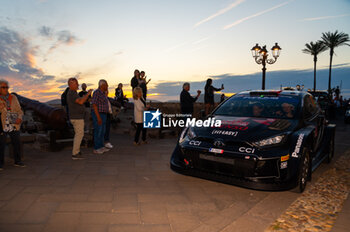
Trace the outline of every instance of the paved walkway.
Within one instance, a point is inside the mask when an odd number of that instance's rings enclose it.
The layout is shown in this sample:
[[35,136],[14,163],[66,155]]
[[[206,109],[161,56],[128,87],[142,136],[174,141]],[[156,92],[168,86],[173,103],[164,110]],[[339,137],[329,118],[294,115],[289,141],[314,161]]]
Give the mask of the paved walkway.
[[[289,191],[279,192],[256,191],[185,176],[172,172],[169,167],[169,159],[177,139],[170,139],[150,140],[149,144],[136,147],[132,145],[132,138],[127,135],[112,134],[112,141],[118,146],[105,155],[93,155],[90,148],[82,150],[87,159],[80,161],[71,161],[69,148],[58,153],[37,151],[28,145],[24,148],[27,168],[17,168],[8,163],[0,174],[0,232],[43,231],[73,231],[114,232],[118,231],[127,232],[147,231],[158,232],[182,232],[193,231],[197,232],[234,231],[262,231],[270,224],[300,195]],[[327,169],[328,165],[322,165],[315,173],[313,181],[317,181],[317,175]],[[339,145],[339,151],[346,149],[349,144]]]

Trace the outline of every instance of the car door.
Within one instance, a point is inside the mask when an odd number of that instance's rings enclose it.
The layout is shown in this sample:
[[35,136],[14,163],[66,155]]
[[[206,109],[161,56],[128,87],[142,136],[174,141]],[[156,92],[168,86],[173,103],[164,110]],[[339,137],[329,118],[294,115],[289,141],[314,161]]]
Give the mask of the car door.
[[304,98],[303,111],[305,123],[313,128],[313,132],[312,137],[313,135],[312,151],[315,152],[318,150],[323,138],[324,128],[325,119],[319,106],[315,100],[312,96],[312,95],[307,94]]

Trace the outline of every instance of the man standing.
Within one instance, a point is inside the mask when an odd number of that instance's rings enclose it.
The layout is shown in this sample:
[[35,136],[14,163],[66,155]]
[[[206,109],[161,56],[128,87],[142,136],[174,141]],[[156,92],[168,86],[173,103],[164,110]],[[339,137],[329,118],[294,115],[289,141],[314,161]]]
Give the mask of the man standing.
[[98,89],[94,91],[92,99],[92,115],[94,130],[94,153],[97,154],[102,154],[105,152],[109,151],[109,149],[105,147],[104,143],[104,139],[106,127],[106,123],[107,115],[109,112],[109,106],[108,101],[109,101],[105,93],[108,91],[108,84],[106,80],[102,79],[99,82],[99,87]]
[[25,167],[21,160],[21,150],[20,133],[19,131],[22,120],[23,112],[18,101],[16,96],[9,93],[9,86],[7,80],[0,80],[0,110],[1,114],[0,127],[0,170],[4,169],[3,168],[4,162],[4,157],[6,142],[6,138],[8,134],[10,137],[13,149],[14,159],[15,162],[14,165],[20,167]]
[[199,90],[197,90],[197,95],[196,97],[192,97],[189,92],[190,88],[190,84],[187,82],[183,84],[183,89],[180,95],[181,113],[184,114],[189,114],[192,116],[194,108],[193,106],[195,101],[197,100],[201,93],[201,91]]
[[131,85],[133,91],[134,89],[135,88],[139,86],[140,72],[140,71],[136,69],[134,72],[134,76],[131,80]]
[[76,78],[70,78],[68,81],[69,90],[67,94],[67,102],[69,110],[69,117],[72,124],[75,132],[72,153],[72,159],[75,160],[83,159],[80,149],[81,144],[84,134],[84,124],[85,108],[84,104],[88,99],[89,96],[93,90],[89,90],[83,97],[79,97],[77,91],[79,87],[78,82]]
[[85,108],[84,123],[84,131],[88,132],[90,128],[90,121],[91,111],[90,107],[91,95],[91,91],[89,95],[87,90],[86,92],[87,86],[84,82],[81,86],[82,87],[82,91],[79,92],[79,96],[82,97],[88,94],[88,96],[87,100],[84,104]]

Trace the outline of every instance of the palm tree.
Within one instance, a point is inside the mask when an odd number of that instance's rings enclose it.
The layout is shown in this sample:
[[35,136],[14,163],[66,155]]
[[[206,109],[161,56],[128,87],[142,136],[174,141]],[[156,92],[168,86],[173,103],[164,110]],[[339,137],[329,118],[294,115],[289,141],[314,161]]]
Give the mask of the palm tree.
[[330,60],[329,71],[329,75],[328,90],[330,94],[331,92],[331,76],[332,62],[334,51],[335,48],[339,46],[346,45],[350,46],[347,42],[349,42],[349,35],[345,33],[341,32],[338,32],[337,30],[333,33],[330,32],[322,33],[322,41],[330,50]]
[[326,50],[327,48],[327,47],[324,43],[320,41],[316,41],[315,43],[313,42],[307,43],[306,42],[305,47],[307,47],[302,50],[304,53],[312,55],[314,59],[313,58],[314,64],[314,85],[313,89],[315,92],[316,88],[316,68],[317,58],[318,54]]

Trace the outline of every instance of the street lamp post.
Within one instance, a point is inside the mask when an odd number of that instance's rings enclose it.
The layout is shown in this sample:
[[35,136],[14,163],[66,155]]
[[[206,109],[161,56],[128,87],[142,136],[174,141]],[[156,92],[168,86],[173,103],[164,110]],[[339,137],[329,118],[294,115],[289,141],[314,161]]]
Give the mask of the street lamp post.
[[277,60],[278,56],[279,57],[281,49],[278,44],[279,43],[275,43],[275,44],[271,49],[272,54],[273,58],[268,58],[269,55],[265,45],[262,47],[261,47],[257,44],[251,49],[252,55],[255,60],[257,64],[261,64],[263,65],[262,72],[262,90],[265,90],[265,86],[266,68],[266,64],[274,64]]

